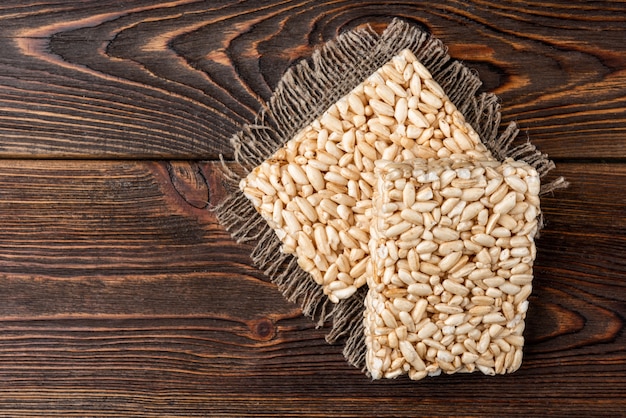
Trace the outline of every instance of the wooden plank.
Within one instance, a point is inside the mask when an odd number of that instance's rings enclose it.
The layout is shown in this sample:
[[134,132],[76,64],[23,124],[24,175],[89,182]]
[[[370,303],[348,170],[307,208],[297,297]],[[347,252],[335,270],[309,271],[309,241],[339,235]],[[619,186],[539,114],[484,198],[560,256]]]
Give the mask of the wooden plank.
[[479,70],[487,91],[494,91],[502,97],[504,121],[516,120],[541,149],[555,158],[626,158],[624,143],[626,67],[623,33],[626,10],[622,3],[553,1],[548,5],[520,2],[512,5],[489,1],[454,3],[443,1],[397,3],[374,1],[356,4],[336,1],[250,2],[135,1],[115,2],[31,1],[3,2],[0,13],[0,158],[71,158],[146,158],[215,159],[219,153],[232,157],[228,139],[243,123],[250,122],[288,67],[343,31],[367,23],[380,29],[396,15],[422,25],[448,44],[452,56]]
[[101,161],[4,161],[0,161],[0,393],[0,412],[9,416],[211,416],[414,416],[435,415],[518,416],[585,414],[619,416],[626,406],[626,341],[623,319],[626,314],[626,224],[623,199],[616,199],[626,185],[626,165],[562,164],[556,170],[573,182],[570,188],[542,201],[548,224],[540,237],[535,284],[526,330],[525,361],[515,375],[491,378],[476,374],[440,377],[416,383],[403,379],[374,383],[343,360],[340,346],[326,345],[323,328],[317,329],[249,263],[249,247],[232,242],[207,209],[207,201],[215,202],[221,193],[216,163]]

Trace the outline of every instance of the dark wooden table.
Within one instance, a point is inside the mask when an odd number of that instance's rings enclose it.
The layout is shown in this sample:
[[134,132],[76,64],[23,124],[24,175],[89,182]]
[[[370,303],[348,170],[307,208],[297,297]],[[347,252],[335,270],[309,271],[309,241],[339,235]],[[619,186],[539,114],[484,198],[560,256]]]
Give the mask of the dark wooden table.
[[[626,7],[623,2],[381,1],[133,1],[9,0],[0,5],[0,416],[421,416],[442,415],[505,416],[624,416],[626,412],[626,197]],[[414,383],[405,378],[374,383],[343,360],[340,347],[325,344],[325,329],[318,329],[250,264],[249,247],[234,243],[206,207],[219,199],[221,191],[216,165],[220,153],[232,159],[228,138],[257,113],[286,69],[340,32],[365,24],[382,29],[396,15],[420,23],[447,44],[451,55],[479,71],[486,90],[501,95],[504,121],[517,120],[526,135],[558,163],[553,175],[566,175],[572,186],[541,201],[548,223],[538,243],[535,285],[526,331],[526,354],[522,369],[510,376],[454,375]]]

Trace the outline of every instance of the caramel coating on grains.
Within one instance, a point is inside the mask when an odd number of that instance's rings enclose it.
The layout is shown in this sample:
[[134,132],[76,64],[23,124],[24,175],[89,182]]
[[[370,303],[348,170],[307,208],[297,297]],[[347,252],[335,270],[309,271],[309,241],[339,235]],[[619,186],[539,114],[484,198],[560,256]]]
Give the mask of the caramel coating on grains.
[[333,303],[348,298],[367,282],[369,259],[369,237],[372,218],[372,197],[376,182],[374,171],[376,161],[382,159],[398,162],[419,158],[447,158],[462,154],[477,159],[492,159],[475,132],[425,68],[410,51],[405,50],[382,67],[290,140],[270,158],[252,171],[240,184],[241,189],[276,233],[282,244],[282,251],[296,256],[299,264],[325,292]]
[[512,372],[519,368],[522,358],[524,321],[532,286],[532,267],[536,252],[534,238],[537,228],[539,180],[537,172],[525,163],[508,160],[503,163],[455,155],[450,158],[407,161],[403,163],[379,160],[376,164],[377,184],[373,195],[374,221],[371,228],[370,252],[372,256],[372,270],[369,276],[364,323],[367,350],[366,365],[373,379],[392,378],[405,374],[415,380],[442,373],[469,372],[477,370],[489,375]]

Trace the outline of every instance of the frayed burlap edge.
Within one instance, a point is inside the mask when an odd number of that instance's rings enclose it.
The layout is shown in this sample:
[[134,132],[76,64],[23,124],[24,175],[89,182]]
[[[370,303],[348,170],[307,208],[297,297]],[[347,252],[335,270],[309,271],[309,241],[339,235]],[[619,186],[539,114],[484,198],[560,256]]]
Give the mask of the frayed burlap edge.
[[[252,124],[244,126],[242,130],[231,138],[237,167],[234,172],[224,165],[225,182],[230,194],[219,204],[213,208],[218,219],[238,242],[255,242],[255,247],[251,255],[254,264],[265,273],[289,301],[299,302],[305,315],[311,317],[320,326],[332,320],[332,327],[326,338],[329,343],[345,340],[344,354],[348,362],[361,369],[365,367],[365,346],[362,321],[366,291],[364,286],[352,297],[334,304],[327,299],[322,290],[298,265],[295,256],[280,252],[281,243],[274,232],[239,189],[239,181],[256,167],[271,156],[297,133],[401,51],[408,48],[430,71],[434,78],[445,90],[451,100],[479,134],[486,146],[498,160],[512,158],[528,162],[543,178],[555,165],[529,142],[513,147],[512,143],[519,131],[515,123],[510,123],[504,130],[500,129],[501,116],[498,98],[494,94],[485,93],[477,95],[481,82],[477,75],[458,61],[451,60],[443,43],[413,25],[396,18],[381,35],[368,28],[350,31],[339,36],[315,52],[309,60],[303,60],[285,73],[270,100]],[[541,186],[541,195],[566,186],[564,178],[560,178]]]

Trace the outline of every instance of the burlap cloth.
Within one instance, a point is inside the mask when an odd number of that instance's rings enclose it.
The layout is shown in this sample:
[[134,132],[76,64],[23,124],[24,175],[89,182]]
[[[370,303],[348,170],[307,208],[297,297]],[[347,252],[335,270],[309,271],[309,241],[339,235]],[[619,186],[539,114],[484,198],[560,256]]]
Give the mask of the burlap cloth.
[[[274,232],[239,189],[239,181],[336,102],[401,51],[408,48],[428,69],[495,157],[501,161],[510,158],[527,162],[543,177],[554,167],[554,163],[527,141],[519,145],[511,145],[520,131],[514,122],[502,128],[499,99],[494,94],[477,92],[482,83],[477,75],[461,63],[450,58],[443,43],[417,27],[399,19],[394,19],[381,35],[369,28],[346,32],[324,45],[308,59],[302,60],[284,74],[271,98],[252,124],[246,125],[231,140],[235,157],[235,166],[224,166],[224,181],[229,193],[221,203],[212,208],[220,221],[238,242],[253,242],[255,247],[251,254],[254,264],[265,273],[289,301],[298,302],[304,314],[312,318],[320,326],[326,325],[331,329],[325,339],[330,343],[345,343],[343,354],[351,364],[361,369],[365,367],[365,347],[362,321],[365,308],[363,302],[368,289],[364,286],[350,298],[335,304],[329,301],[317,284],[298,266],[295,255],[280,253],[281,243]],[[562,177],[547,183],[542,181],[540,196],[567,185]]]

